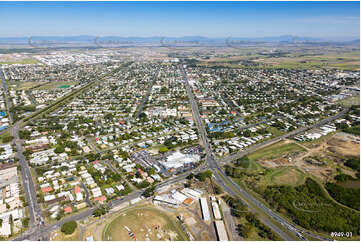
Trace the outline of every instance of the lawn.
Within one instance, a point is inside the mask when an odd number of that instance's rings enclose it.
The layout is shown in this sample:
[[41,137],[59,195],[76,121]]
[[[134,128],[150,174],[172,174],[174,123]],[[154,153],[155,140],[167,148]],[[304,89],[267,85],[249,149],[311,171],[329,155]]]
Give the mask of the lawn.
[[286,144],[285,143],[284,141],[281,141],[274,144],[261,149],[254,152],[249,155],[248,156],[251,161],[256,161],[260,159],[275,159],[280,157],[287,153],[301,152],[305,151],[305,149],[298,145],[294,143],[290,143]]
[[[139,207],[127,210],[122,213],[105,227],[102,240],[115,240],[119,241],[142,240],[181,240],[183,241],[188,239],[178,224],[171,218],[163,212],[157,209],[149,207]],[[134,238],[132,238],[128,230],[128,229],[134,234]]]
[[35,64],[40,63],[37,60],[28,58],[29,59],[24,59],[16,61],[4,62],[0,62],[0,66],[2,64]]

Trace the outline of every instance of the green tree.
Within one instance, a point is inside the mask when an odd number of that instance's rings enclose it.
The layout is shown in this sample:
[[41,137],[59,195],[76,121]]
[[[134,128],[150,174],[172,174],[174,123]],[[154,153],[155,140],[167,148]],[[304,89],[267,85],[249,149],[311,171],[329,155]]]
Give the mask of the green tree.
[[60,154],[58,153],[62,153],[66,150],[65,149],[62,145],[58,144],[55,149],[54,152]]
[[148,188],[144,191],[143,196],[148,197],[150,197],[154,195],[155,191],[155,186],[152,186]]
[[164,153],[168,151],[168,148],[166,147],[162,147],[159,149],[159,153],[163,154]]
[[61,232],[63,232],[63,233],[68,235],[73,233],[77,227],[77,223],[73,220],[74,221],[70,221],[65,223],[61,226]]

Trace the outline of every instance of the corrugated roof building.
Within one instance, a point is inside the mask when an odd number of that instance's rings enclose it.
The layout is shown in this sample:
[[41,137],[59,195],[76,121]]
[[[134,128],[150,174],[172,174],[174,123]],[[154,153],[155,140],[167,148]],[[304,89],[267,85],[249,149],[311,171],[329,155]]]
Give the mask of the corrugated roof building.
[[228,241],[228,238],[224,223],[222,220],[218,220],[214,222],[215,224],[217,235],[219,241]]
[[205,198],[200,198],[201,207],[203,218],[205,221],[209,221],[211,220],[208,206],[207,201],[207,199]]

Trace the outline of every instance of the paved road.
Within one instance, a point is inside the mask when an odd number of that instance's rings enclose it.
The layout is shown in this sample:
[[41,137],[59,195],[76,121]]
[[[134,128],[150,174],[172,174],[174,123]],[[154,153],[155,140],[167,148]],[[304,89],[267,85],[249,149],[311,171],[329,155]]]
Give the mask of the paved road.
[[[186,75],[182,65],[179,65],[185,82],[193,113],[193,116],[196,122],[200,135],[201,139],[206,151],[206,160],[210,169],[212,169],[214,173],[214,177],[217,183],[228,193],[233,196],[237,196],[241,194],[244,202],[249,206],[251,211],[256,211],[253,209],[257,208],[269,217],[262,216],[263,222],[280,236],[283,240],[293,240],[298,237],[299,239],[306,240],[302,235],[305,231],[293,225],[260,202],[233,182],[224,172],[218,164],[212,152],[205,128],[199,114],[198,106],[194,99],[193,93],[191,89]],[[255,150],[263,146],[280,140],[287,137],[301,133],[309,129],[321,126],[335,119],[342,117],[349,109],[346,109],[334,116],[323,120],[316,124],[296,130],[284,135],[257,145],[251,149]],[[243,151],[232,156],[222,159],[228,162],[243,156]],[[312,233],[308,233],[308,236],[322,240],[326,240],[328,239]],[[290,234],[293,234],[293,238],[287,233],[286,233],[281,229],[282,227],[290,232]],[[251,151],[245,151],[248,153]]]
[[19,137],[19,123],[15,123],[11,129],[12,134],[14,138],[14,142],[16,146],[17,151],[15,156],[19,159],[19,163],[21,168],[21,173],[26,199],[28,203],[28,207],[30,222],[30,227],[41,225],[43,222],[42,212],[37,200],[36,192],[29,167],[28,166],[25,156],[23,154],[23,148],[21,139]]
[[35,99],[32,93],[31,88],[30,90],[26,90],[25,92],[28,96],[33,105],[36,105],[37,103],[35,100]]
[[306,131],[315,128],[322,126],[330,122],[340,118],[346,114],[349,110],[347,107],[346,109],[345,109],[339,113],[331,117],[321,120],[321,121],[309,126],[300,128],[283,135],[277,137],[258,144],[254,145],[249,148],[219,160],[219,162],[224,163],[228,163],[232,161],[236,160],[260,148],[264,146],[266,146],[279,141],[286,138],[293,137]]
[[144,107],[148,100],[150,94],[152,90],[152,88],[155,82],[158,78],[158,77],[160,70],[159,68],[156,72],[156,74],[153,79],[147,90],[147,92],[142,102],[136,115],[136,118],[140,118],[139,117],[142,112]]
[[81,182],[81,185],[84,191],[85,191],[85,196],[86,194],[85,200],[89,207],[93,207],[93,205],[90,200],[89,198],[90,196],[89,197],[89,192],[85,185],[84,186],[83,182]]
[[87,141],[92,148],[96,153],[101,153],[99,149],[97,147],[91,140],[89,137],[85,137]]
[[[65,218],[60,221],[54,223],[49,225],[39,226],[35,229],[36,228],[30,230],[15,238],[13,240],[17,241],[26,240],[48,240],[49,236],[49,232],[60,228],[62,224],[73,220],[77,221],[82,220],[92,215],[94,211],[97,207],[93,207],[78,214],[73,215]],[[166,186],[177,183],[183,181],[191,172],[195,172],[204,171],[205,167],[201,166],[192,171],[189,171],[178,176],[173,177],[156,185],[156,189]],[[118,199],[111,201],[107,204],[109,208],[113,208],[125,202],[129,202],[133,199],[137,198],[141,196],[145,189],[141,189],[132,192],[132,193]]]
[[[294,240],[291,237],[274,224],[276,221],[289,230],[297,234],[297,229],[254,198],[235,184],[230,178],[225,175],[223,171],[218,165],[212,152],[205,129],[199,114],[198,106],[194,99],[193,93],[190,88],[188,81],[182,66],[181,68],[192,108],[193,116],[195,119],[201,140],[205,148],[206,154],[206,159],[208,167],[213,170],[216,182],[228,193],[233,196],[238,196],[240,194],[246,199],[245,204],[249,205],[252,211],[254,206],[260,209],[266,214],[273,218],[272,223],[268,218],[264,217],[263,222],[278,234],[285,240]],[[21,171],[24,182],[25,193],[30,207],[29,212],[30,220],[36,221],[40,218],[41,220],[41,211],[36,199],[36,195],[29,168],[26,163],[21,142],[18,133],[19,129],[18,125],[15,124],[12,130],[17,148],[17,155],[20,160]],[[92,207],[92,208],[78,214],[66,218],[53,224],[41,226],[40,224],[37,224],[38,227],[30,226],[33,228],[14,240],[47,240],[50,231],[57,229],[64,223],[73,220],[81,220],[91,216],[96,207]],[[141,189],[133,192],[126,196],[108,203],[108,207],[112,208],[141,196],[145,189]],[[157,185],[157,188],[173,184],[184,180],[189,173],[202,171],[208,168],[206,166],[202,166],[193,171],[189,171],[176,177],[171,178]],[[227,160],[237,159],[236,154]],[[330,121],[331,120],[326,120],[318,125],[322,125]],[[309,234],[313,236],[314,238],[323,239],[322,237]],[[344,114],[339,114],[338,118]],[[228,185],[225,181],[226,179],[229,184]]]
[[[206,160],[210,169],[214,171],[214,177],[216,181],[226,192],[232,196],[239,196],[229,185],[225,183],[221,176],[216,171],[223,171],[219,167],[212,152],[208,137],[202,121],[200,115],[197,103],[196,102],[193,93],[189,84],[188,79],[186,75],[182,65],[180,65],[181,70],[188,94],[190,101],[194,118],[198,129],[201,140],[205,149],[206,155]],[[264,223],[278,234],[282,238],[285,240],[294,240],[271,222],[264,218]],[[249,205],[248,203],[245,204]]]
[[[119,174],[119,171],[113,166],[109,160],[106,160],[105,162],[110,168],[114,173]],[[131,183],[126,179],[125,180],[122,176],[122,180],[133,190],[137,190],[137,188]]]
[[4,74],[2,70],[0,70],[0,75],[3,87],[4,95],[7,108],[8,116],[11,124],[12,122],[13,124],[13,117],[12,113],[9,112],[11,111],[9,111],[12,106],[12,104],[9,99],[8,95],[8,91],[7,84],[5,80]]

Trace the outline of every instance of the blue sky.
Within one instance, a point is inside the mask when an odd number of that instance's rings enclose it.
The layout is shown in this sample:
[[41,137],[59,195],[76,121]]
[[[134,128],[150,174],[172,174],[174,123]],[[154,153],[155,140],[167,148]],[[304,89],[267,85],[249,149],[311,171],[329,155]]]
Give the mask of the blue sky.
[[292,35],[312,37],[356,37],[360,35],[360,2],[354,2],[0,2],[0,37],[13,37],[43,35],[93,35],[104,36],[108,35],[125,36],[170,36],[175,37],[195,35],[213,37],[257,37],[287,35]]

